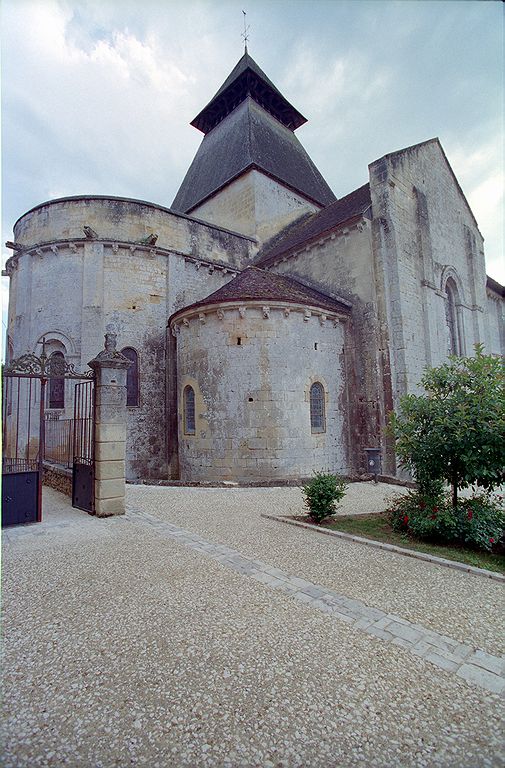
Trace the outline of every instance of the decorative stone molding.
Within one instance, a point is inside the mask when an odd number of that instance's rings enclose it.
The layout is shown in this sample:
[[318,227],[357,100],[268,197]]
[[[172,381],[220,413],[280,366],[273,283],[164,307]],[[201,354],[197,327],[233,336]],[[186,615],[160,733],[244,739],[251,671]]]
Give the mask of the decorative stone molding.
[[213,315],[219,321],[224,321],[226,312],[235,311],[241,319],[249,319],[249,314],[254,321],[254,310],[264,320],[276,320],[282,317],[286,318],[302,316],[304,321],[308,323],[312,319],[322,325],[332,321],[335,327],[349,318],[349,311],[344,308],[339,312],[338,310],[334,312],[317,308],[317,306],[309,308],[301,304],[293,303],[292,307],[282,303],[271,302],[268,306],[263,304],[260,300],[250,300],[245,304],[237,302],[227,302],[220,305],[209,304],[204,309],[196,308],[181,309],[173,314],[173,319],[170,324],[171,329],[174,336],[180,332],[180,327],[187,327],[192,318],[198,319],[201,324],[209,323]]

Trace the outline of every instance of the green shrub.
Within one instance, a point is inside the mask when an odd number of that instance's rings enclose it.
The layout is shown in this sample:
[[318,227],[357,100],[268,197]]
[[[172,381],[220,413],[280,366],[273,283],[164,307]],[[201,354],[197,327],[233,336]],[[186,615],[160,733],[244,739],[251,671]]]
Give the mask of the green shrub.
[[336,505],[344,497],[347,486],[346,482],[341,478],[333,474],[316,472],[314,478],[308,483],[302,487],[302,492],[305,498],[304,502],[309,511],[308,515],[316,524],[321,522],[324,518],[333,515],[336,510]]
[[395,501],[389,512],[390,525],[394,530],[424,541],[447,544],[453,543],[475,549],[491,551],[498,548],[505,534],[505,514],[498,501],[489,494],[484,494],[468,499],[460,499],[455,509],[450,495],[430,496],[417,492],[411,492]]

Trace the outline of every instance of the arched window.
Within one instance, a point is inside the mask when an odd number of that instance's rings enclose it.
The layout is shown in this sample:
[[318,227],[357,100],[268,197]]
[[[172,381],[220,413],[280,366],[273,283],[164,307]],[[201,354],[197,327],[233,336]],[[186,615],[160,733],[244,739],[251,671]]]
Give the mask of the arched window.
[[59,376],[59,373],[63,374],[65,361],[64,356],[62,352],[56,351],[51,354],[49,359],[51,376],[49,379],[49,408],[58,409],[64,409],[65,405],[65,380],[63,375]]
[[195,396],[194,389],[189,385],[184,388],[183,397],[183,410],[184,434],[191,435],[195,435]]
[[138,363],[138,355],[135,349],[128,347],[121,349],[121,352],[131,363],[127,370],[127,406],[139,406],[139,386]]
[[314,433],[322,433],[326,431],[325,418],[325,394],[323,385],[319,382],[315,382],[310,389],[310,410],[311,432]]
[[449,278],[446,283],[445,292],[446,292],[445,307],[447,334],[447,349],[449,355],[456,355],[460,354],[460,349],[457,319],[457,310],[456,305],[458,293],[457,292],[457,287],[453,279]]

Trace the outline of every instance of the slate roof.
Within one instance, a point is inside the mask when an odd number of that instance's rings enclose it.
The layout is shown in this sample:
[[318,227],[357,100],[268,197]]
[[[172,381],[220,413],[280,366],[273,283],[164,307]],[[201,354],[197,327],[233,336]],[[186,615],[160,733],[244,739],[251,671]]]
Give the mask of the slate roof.
[[266,243],[260,251],[255,261],[257,266],[267,266],[274,262],[280,255],[294,250],[317,238],[357,216],[364,216],[371,208],[370,185],[368,183],[329,205],[319,212],[305,217],[292,225],[277,236]]
[[334,298],[315,289],[305,285],[292,278],[265,271],[255,267],[248,267],[229,282],[204,299],[175,312],[170,318],[169,323],[178,315],[187,311],[214,304],[254,301],[263,301],[267,302],[276,301],[313,306],[335,312],[349,311],[351,306],[348,302]]
[[190,124],[206,134],[249,95],[287,127],[293,130],[306,122],[306,118],[289,103],[247,52],[239,61],[223,84],[208,104],[194,119]]
[[200,203],[249,169],[256,168],[291,188],[305,198],[320,205],[327,205],[335,200],[335,196],[292,131],[286,127],[260,106],[249,96],[229,115],[205,136],[171,206],[172,210],[188,214]]

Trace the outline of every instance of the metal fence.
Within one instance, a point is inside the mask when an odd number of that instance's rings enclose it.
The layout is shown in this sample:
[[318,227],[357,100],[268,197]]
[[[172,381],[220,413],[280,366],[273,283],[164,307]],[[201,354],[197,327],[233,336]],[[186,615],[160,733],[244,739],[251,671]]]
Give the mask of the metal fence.
[[72,468],[73,460],[74,419],[55,419],[50,417],[50,414],[46,414],[45,435],[45,445],[44,458],[45,460],[68,468]]

